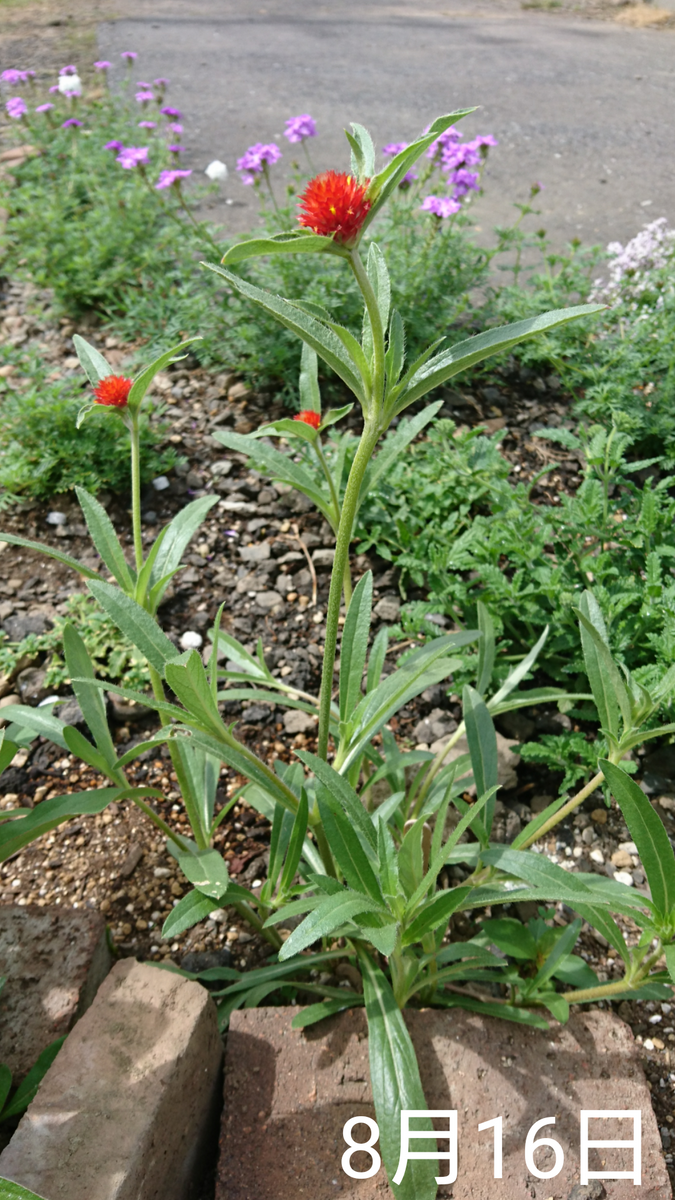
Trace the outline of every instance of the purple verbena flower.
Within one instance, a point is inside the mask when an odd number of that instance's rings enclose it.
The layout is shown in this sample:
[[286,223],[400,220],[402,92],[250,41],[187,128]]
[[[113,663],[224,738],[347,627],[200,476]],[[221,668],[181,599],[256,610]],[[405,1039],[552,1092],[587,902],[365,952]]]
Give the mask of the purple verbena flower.
[[21,82],[22,72],[13,68],[3,70],[1,77],[3,81],[13,86],[15,86]]
[[60,87],[58,85],[54,85],[49,87],[49,93],[60,93],[61,91]]
[[95,69],[101,71],[106,71],[112,68],[112,63],[106,60],[99,60],[93,63]]
[[408,143],[404,142],[392,142],[382,147],[382,153],[387,157],[393,157],[395,156],[407,148]]
[[153,81],[155,87],[165,89],[169,86],[170,82],[167,78],[159,77]]
[[282,156],[278,146],[274,143],[265,144],[257,143],[247,149],[244,155],[237,160],[237,169],[241,174],[242,183],[249,185],[254,183],[256,177],[262,173],[265,164],[272,164],[278,161]]
[[175,184],[179,184],[181,180],[188,177],[192,174],[192,170],[163,170],[160,174],[159,178],[155,186],[157,190],[168,188]]
[[55,106],[51,103],[46,103],[36,107],[35,112],[38,113],[42,113],[47,112],[54,109]]
[[121,52],[120,57],[126,60],[127,63],[130,67],[133,62],[138,56],[136,52],[128,51],[124,51],[126,52]]
[[452,186],[453,190],[452,194],[454,199],[458,200],[465,196],[470,190],[479,191],[480,186],[478,173],[461,168],[451,173],[448,177],[448,187]]
[[168,146],[168,150],[172,153],[177,155],[185,152],[186,148],[178,144]]
[[104,148],[107,150],[113,151],[117,153],[121,152],[124,148],[123,143],[117,140],[112,140],[105,144]]
[[451,126],[434,141],[429,147],[425,155],[431,159],[435,159],[441,155],[447,149],[451,147],[460,141],[461,136],[454,126]]
[[24,100],[20,97],[13,97],[8,100],[5,105],[8,116],[13,119],[17,120],[23,118],[27,111],[27,106]]
[[440,197],[431,195],[426,197],[421,206],[422,211],[428,212],[441,219],[448,218],[460,211],[461,206],[456,200],[446,197]]
[[138,147],[123,147],[115,160],[125,169],[132,169],[148,162],[148,147],[137,148]]
[[138,103],[145,104],[154,101],[155,97],[153,91],[143,90],[135,93],[135,98]]
[[182,135],[183,131],[183,125],[178,123],[173,123],[168,126],[170,131],[178,136]]
[[28,82],[35,77],[35,71],[31,70],[28,70],[20,72],[20,82]]
[[83,123],[79,120],[75,118],[70,118],[62,123],[62,128],[70,128],[81,127]]
[[301,143],[305,138],[317,136],[317,130],[316,125],[310,114],[303,114],[286,120],[286,128],[283,133],[291,143]]
[[170,106],[163,106],[160,110],[161,113],[167,117],[179,120],[181,119],[181,112],[177,108]]
[[139,81],[136,86],[140,89],[144,89],[149,90],[152,88],[152,84],[148,82],[144,81]]
[[71,64],[63,67],[60,69],[59,74],[60,76],[69,75],[77,75],[78,71],[76,66]]
[[139,128],[154,129],[157,127],[157,123],[152,121],[145,120],[139,122],[138,125]]

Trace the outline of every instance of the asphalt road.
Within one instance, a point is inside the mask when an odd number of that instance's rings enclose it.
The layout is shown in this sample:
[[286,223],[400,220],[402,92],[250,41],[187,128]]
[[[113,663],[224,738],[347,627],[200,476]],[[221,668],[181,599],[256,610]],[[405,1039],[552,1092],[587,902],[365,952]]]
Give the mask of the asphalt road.
[[321,131],[311,146],[317,168],[347,169],[349,160],[342,129],[352,119],[369,126],[377,145],[413,137],[437,114],[476,104],[481,108],[461,126],[470,135],[491,132],[498,140],[485,176],[485,195],[475,202],[475,220],[483,240],[495,224],[511,222],[514,201],[525,199],[531,182],[538,180],[546,186],[538,201],[542,216],[531,220],[532,228],[543,225],[556,248],[576,236],[587,242],[626,240],[648,221],[663,216],[675,225],[673,166],[675,115],[675,29],[627,29],[612,23],[522,10],[506,0],[477,0],[474,8],[385,2],[381,0],[334,0],[330,5],[297,0],[199,0],[138,0],[138,12],[99,26],[100,54],[118,63],[120,50],[137,50],[136,77],[148,81],[161,74],[171,79],[170,100],[184,112],[185,164],[200,172],[215,157],[226,161],[231,174],[211,214],[232,230],[248,229],[256,218],[256,198],[235,175],[235,161],[252,142],[275,140],[285,153],[275,172],[281,182],[298,151],[283,138],[284,118],[309,111]]

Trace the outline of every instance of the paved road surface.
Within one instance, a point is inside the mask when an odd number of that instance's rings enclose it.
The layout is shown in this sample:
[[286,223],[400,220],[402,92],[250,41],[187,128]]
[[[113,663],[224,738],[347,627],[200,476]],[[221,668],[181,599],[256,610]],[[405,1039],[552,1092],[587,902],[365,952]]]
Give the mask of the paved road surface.
[[557,247],[576,235],[588,242],[628,239],[647,221],[664,215],[675,225],[673,174],[675,114],[675,30],[629,29],[610,23],[521,10],[498,0],[476,0],[472,9],[406,0],[333,0],[329,5],[306,0],[160,0],[139,0],[138,14],[99,26],[100,53],[118,63],[120,50],[136,49],[138,79],[167,75],[172,81],[170,99],[185,112],[186,164],[200,170],[215,156],[225,160],[232,173],[212,214],[234,229],[249,228],[257,210],[255,198],[233,171],[236,159],[253,141],[278,141],[285,153],[281,176],[295,153],[282,136],[285,118],[308,110],[317,120],[321,135],[311,146],[318,167],[346,168],[349,161],[341,129],[351,119],[370,127],[377,144],[413,137],[433,116],[460,106],[481,105],[480,111],[463,123],[467,133],[492,132],[499,140],[486,175],[486,195],[477,202],[474,216],[484,233],[498,222],[510,221],[512,201],[525,198],[530,182],[542,180],[541,219]]

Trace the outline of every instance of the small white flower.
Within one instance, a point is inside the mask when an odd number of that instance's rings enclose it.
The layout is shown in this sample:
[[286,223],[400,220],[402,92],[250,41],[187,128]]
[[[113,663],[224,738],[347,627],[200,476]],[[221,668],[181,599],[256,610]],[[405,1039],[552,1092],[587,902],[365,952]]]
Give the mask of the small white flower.
[[69,75],[59,75],[58,86],[60,92],[65,95],[70,95],[76,93],[81,95],[82,86],[81,79],[75,74]]
[[228,170],[226,164],[217,159],[210,162],[204,172],[210,180],[220,182],[224,181],[228,175]]

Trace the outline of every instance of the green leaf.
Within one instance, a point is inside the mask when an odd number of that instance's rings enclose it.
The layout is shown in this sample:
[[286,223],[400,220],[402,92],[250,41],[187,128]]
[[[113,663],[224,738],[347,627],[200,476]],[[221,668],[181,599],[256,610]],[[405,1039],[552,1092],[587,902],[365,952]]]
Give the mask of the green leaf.
[[[498,786],[498,764],[496,732],[488,709],[482,697],[470,685],[465,685],[463,692],[463,712],[474,780],[478,794],[481,795]],[[494,794],[486,806],[483,824],[487,839],[491,830],[495,804]]]
[[115,371],[99,351],[79,335],[75,334],[73,338],[73,344],[77,357],[91,384],[95,387],[103,379],[115,374]]
[[294,463],[291,457],[272,447],[259,442],[249,436],[218,430],[213,435],[216,441],[239,453],[247,454],[255,467],[270,478],[295,488],[310,499],[320,510],[329,522],[335,522],[329,495],[323,493],[311,475],[301,465]]
[[65,1040],[65,1035],[54,1041],[42,1051],[35,1063],[15,1092],[10,1102],[0,1113],[1,1120],[21,1114],[33,1100],[44,1077],[55,1059]]
[[208,917],[211,911],[222,906],[212,898],[195,889],[180,899],[166,919],[162,928],[162,937],[168,939],[175,937]]
[[[327,253],[341,253],[338,247],[331,237],[315,234],[309,231],[294,230],[268,238],[253,238],[239,242],[228,250],[222,260],[222,264],[229,267],[253,257],[284,255],[302,253],[308,254]],[[204,263],[207,267],[212,265]]]
[[44,1198],[39,1196],[35,1193],[7,1179],[0,1178],[0,1200],[44,1200]]
[[[505,848],[493,848],[481,852],[481,859],[485,864],[495,866],[507,873],[523,879],[532,886],[545,888],[550,886],[562,888],[567,895],[574,894],[582,902],[592,903],[593,900],[588,888],[579,876],[565,871],[542,855],[531,852],[515,851]],[[514,899],[520,898],[515,894]]]
[[354,591],[345,622],[340,651],[340,720],[347,721],[362,698],[361,687],[368,645],[372,603],[372,571],[367,571],[359,581]]
[[64,655],[74,692],[97,748],[110,768],[114,767],[117,757],[108,724],[102,690],[88,685],[81,680],[95,678],[94,668],[83,640],[71,624],[67,623],[64,627],[63,633]]
[[319,939],[327,936],[333,931],[360,913],[367,912],[381,911],[380,907],[369,897],[345,888],[340,895],[327,896],[320,903],[290,935],[279,953],[279,960],[284,961],[303,950]]
[[198,652],[192,648],[165,665],[164,674],[168,685],[193,719],[217,737],[221,735],[224,727],[210,688],[209,681],[201,658]]
[[396,412],[400,411],[452,377],[490,356],[504,352],[520,342],[584,316],[589,316],[603,311],[605,306],[588,304],[549,312],[541,315],[488,331],[456,344],[432,358],[413,378],[397,403]]
[[317,791],[317,798],[323,829],[332,853],[350,888],[357,892],[361,892],[370,897],[380,906],[384,907],[385,903],[380,886],[358,835],[344,815],[339,801],[333,798],[327,790],[320,785]]
[[176,656],[176,648],[152,617],[131,598],[112,585],[98,579],[90,581],[88,586],[95,598],[117,626],[141,652],[155,669],[163,675],[165,663]]
[[664,951],[668,971],[673,982],[675,985],[675,945],[667,946]]
[[114,767],[77,728],[70,726],[64,726],[64,739],[70,752],[75,756],[105,776],[110,776]]
[[[137,575],[132,594],[134,599],[143,607],[148,608],[146,601],[149,592],[152,593],[151,581],[157,559],[163,542],[169,531],[169,525],[165,525],[161,530],[154,542],[146,559]],[[149,610],[155,612],[151,605]]]
[[387,378],[387,395],[398,380],[402,371],[405,357],[405,331],[402,319],[398,311],[394,309],[391,315],[388,340],[388,347],[385,359],[385,366]]
[[304,1029],[330,1016],[354,1007],[362,1006],[364,1002],[363,997],[345,990],[344,998],[325,1001],[303,1007],[299,1013],[292,1019],[291,1029]]
[[249,752],[223,726],[221,734],[217,737],[198,730],[177,726],[170,731],[171,738],[185,739],[188,744],[200,747],[235,770],[239,774],[250,780],[270,796],[272,809],[274,802],[280,803],[295,815],[298,801],[291,789],[283,783],[265,763]]
[[297,438],[311,444],[317,441],[318,431],[303,421],[292,418],[281,418],[273,422],[261,426],[252,433],[246,436],[253,438],[275,436],[289,438]]
[[604,774],[610,789],[620,807],[632,838],[637,848],[650,888],[652,899],[659,913],[665,917],[675,910],[675,856],[664,826],[641,789],[621,768],[605,760],[600,760],[599,765]]
[[480,927],[481,931],[480,936],[486,938],[507,954],[519,960],[535,960],[537,955],[537,946],[534,938],[528,927],[513,918],[491,918],[482,922]]
[[42,801],[34,810],[25,810],[27,815],[0,823],[0,861],[4,861],[28,844],[73,816],[96,815],[104,810],[109,803],[127,798],[162,796],[156,789],[108,787],[89,791],[58,796]]
[[5,734],[5,730],[0,730],[0,775],[7,767],[11,762],[18,749],[18,745],[14,742],[8,739]]
[[285,895],[292,886],[302,854],[307,830],[308,818],[308,800],[306,792],[303,787],[297,812],[294,820],[280,884],[280,893]]
[[478,664],[476,689],[480,696],[484,697],[491,681],[495,656],[495,633],[494,624],[489,612],[482,602],[477,601],[478,626],[481,634],[478,647]]
[[3,719],[14,722],[23,729],[28,729],[36,736],[43,736],[63,749],[68,750],[63,731],[65,727],[64,722],[50,713],[46,708],[39,708],[35,709],[27,705],[8,705],[2,711]]
[[316,353],[308,344],[303,342],[301,354],[301,364],[299,378],[299,391],[301,410],[312,411],[321,414],[321,397],[318,380],[318,357]]
[[[517,686],[523,678],[527,675],[534,665],[540,652],[543,647],[548,636],[549,628],[547,625],[542,634],[534,646],[509,674],[497,693],[488,701],[488,706],[491,712],[500,711],[507,711],[507,707],[502,707],[507,697]],[[528,692],[527,696],[532,696],[533,692]]]
[[76,487],[75,491],[94,545],[105,565],[123,590],[129,593],[133,590],[132,576],[114,527],[104,507],[82,487]]
[[607,641],[606,630],[601,611],[591,591],[585,591],[581,599],[579,608],[574,610],[579,618],[582,645],[586,670],[602,728],[617,738],[619,734],[618,712],[621,708],[625,730],[629,731],[632,725],[630,701],[618,669],[613,661]]
[[353,136],[344,130],[353,152],[352,161],[352,172],[356,174],[360,181],[371,178],[374,174],[375,166],[375,151],[371,136],[365,127],[357,123],[351,122]]
[[338,422],[351,412],[354,407],[353,402],[335,409],[330,409],[325,412],[323,416],[319,431],[320,432]]
[[313,348],[346,384],[363,405],[365,396],[360,378],[353,370],[351,360],[339,339],[332,330],[328,329],[313,317],[299,309],[289,301],[258,288],[226,270],[213,264],[203,264],[209,269],[226,279],[230,286],[255,303]]
[[376,297],[383,329],[387,329],[389,322],[391,295],[391,286],[389,274],[384,255],[376,242],[371,242],[368,253],[366,268]]
[[11,1089],[12,1081],[12,1074],[8,1066],[4,1063],[0,1065],[0,1122],[3,1118],[3,1111],[5,1103]]
[[630,961],[630,952],[619,927],[610,915],[603,909],[586,904],[575,904],[575,911],[603,936],[618,953],[627,966]]
[[224,897],[230,882],[227,865],[219,852],[213,848],[196,854],[178,854],[178,861],[181,869],[188,880],[203,895],[215,901],[219,901]]
[[174,571],[180,566],[185,549],[213,506],[218,503],[219,497],[207,495],[194,500],[182,509],[170,522],[155,561],[151,579],[153,586],[165,575]]
[[128,407],[131,412],[137,412],[146,393],[157,373],[166,366],[186,356],[179,352],[202,338],[197,336],[187,339],[162,354],[156,359],[136,377],[128,397]]
[[549,1031],[549,1024],[543,1017],[539,1016],[525,1008],[519,1008],[512,1005],[480,1001],[457,995],[445,995],[439,992],[436,996],[435,1002],[445,1008],[458,1007],[467,1010],[529,1026],[546,1031]]
[[567,955],[571,954],[578,938],[582,923],[582,919],[578,918],[570,923],[555,943],[553,948],[540,968],[537,974],[528,986],[528,991],[537,991],[554,975],[558,966],[564,960]]
[[[359,965],[362,973],[369,1039],[370,1078],[376,1117],[380,1133],[379,1141],[383,1162],[396,1200],[433,1200],[436,1194],[435,1174],[438,1168],[432,1160],[414,1159],[408,1162],[402,1182],[397,1185],[391,1182],[399,1166],[401,1109],[424,1111],[427,1107],[414,1048],[403,1015],[397,1005],[390,985],[384,973],[376,966],[366,950],[359,952]],[[428,1140],[415,1139],[415,1150],[433,1152],[438,1148],[438,1141],[433,1137]],[[431,1118],[425,1118],[417,1127],[432,1130]]]
[[441,926],[446,925],[451,915],[462,906],[472,890],[470,886],[459,886],[443,891],[437,892],[434,897],[421,907],[411,924],[405,930],[402,937],[402,945],[406,946],[421,941],[426,934],[433,932]]
[[388,647],[389,635],[386,625],[379,630],[373,641],[368,662],[368,666],[366,686],[366,692],[369,693],[377,687],[380,681]]
[[352,825],[360,832],[364,845],[370,845],[374,857],[377,844],[377,837],[375,829],[358,796],[346,779],[336,771],[332,766],[308,751],[298,751],[298,758],[305,763],[332,796],[339,802]]
[[1,536],[3,541],[13,545],[32,550],[51,558],[74,570],[86,579],[99,579],[97,572],[75,559],[71,556],[49,546],[2,530]]
[[394,433],[388,435],[379,453],[369,464],[365,473],[359,496],[359,507],[367,495],[372,494],[378,480],[387,472],[397,458],[435,416],[442,406],[443,401],[436,401],[411,418],[403,420]]

